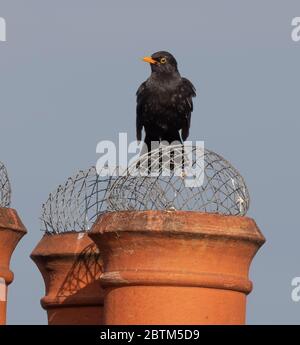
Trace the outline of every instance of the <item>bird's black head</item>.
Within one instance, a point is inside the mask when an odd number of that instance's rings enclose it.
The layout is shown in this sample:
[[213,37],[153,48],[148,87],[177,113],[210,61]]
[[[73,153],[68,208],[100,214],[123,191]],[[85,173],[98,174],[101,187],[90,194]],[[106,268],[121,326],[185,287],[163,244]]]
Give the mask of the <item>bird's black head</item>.
[[152,72],[163,73],[171,73],[178,72],[177,66],[177,62],[173,55],[168,52],[164,51],[160,51],[151,55],[151,57],[145,57],[144,56],[143,61],[150,63],[151,68]]

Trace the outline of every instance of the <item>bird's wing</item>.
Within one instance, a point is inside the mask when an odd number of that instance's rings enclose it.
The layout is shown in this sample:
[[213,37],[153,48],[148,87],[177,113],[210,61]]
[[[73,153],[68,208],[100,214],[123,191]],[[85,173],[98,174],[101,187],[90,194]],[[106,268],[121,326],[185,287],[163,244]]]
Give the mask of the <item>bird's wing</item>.
[[137,98],[136,115],[136,135],[137,141],[141,141],[142,132],[143,124],[142,118],[144,109],[143,103],[145,96],[146,82],[145,82],[141,84],[136,93]]
[[193,103],[192,98],[196,96],[196,90],[192,83],[187,79],[186,78],[182,78],[182,83],[181,83],[178,91],[180,96],[179,95],[179,100],[177,104],[177,109],[179,113],[179,114],[183,115],[184,119],[182,130],[182,138],[184,142],[187,138],[189,134],[190,125],[191,121],[191,114],[193,110]]

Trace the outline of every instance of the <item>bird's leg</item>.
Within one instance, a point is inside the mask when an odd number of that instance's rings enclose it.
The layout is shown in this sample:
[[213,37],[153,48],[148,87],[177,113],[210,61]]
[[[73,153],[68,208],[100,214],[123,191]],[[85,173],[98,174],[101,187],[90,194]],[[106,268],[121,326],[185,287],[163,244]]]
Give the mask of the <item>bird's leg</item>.
[[174,159],[174,151],[175,150],[171,149],[170,154],[170,171],[173,171],[174,169],[175,164]]
[[182,145],[182,155],[181,170],[181,177],[184,178],[186,176],[185,171],[185,160],[184,153],[185,155],[184,150],[184,145]]
[[[159,141],[154,138],[145,136],[147,137],[145,139],[145,144],[147,149],[148,155],[147,161],[148,175],[152,175],[150,174],[154,171],[155,174],[155,158],[157,157],[152,157],[152,156],[151,152],[157,148],[159,144]],[[153,159],[153,163],[152,161]]]
[[[170,152],[170,169],[172,172],[176,168],[177,164],[181,164],[180,160],[178,163],[177,154],[175,157],[175,153],[173,149],[171,149]],[[174,139],[171,142],[170,140],[170,145],[173,146],[182,145],[182,142],[178,132],[177,132],[170,137]]]

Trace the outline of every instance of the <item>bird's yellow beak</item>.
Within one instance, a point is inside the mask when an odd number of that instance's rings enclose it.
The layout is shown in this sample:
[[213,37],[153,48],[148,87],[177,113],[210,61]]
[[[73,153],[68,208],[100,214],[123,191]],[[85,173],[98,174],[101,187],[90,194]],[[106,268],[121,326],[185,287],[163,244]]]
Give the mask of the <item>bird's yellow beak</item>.
[[144,60],[142,61],[147,62],[151,64],[157,64],[157,61],[152,58],[148,56],[147,56],[142,59]]

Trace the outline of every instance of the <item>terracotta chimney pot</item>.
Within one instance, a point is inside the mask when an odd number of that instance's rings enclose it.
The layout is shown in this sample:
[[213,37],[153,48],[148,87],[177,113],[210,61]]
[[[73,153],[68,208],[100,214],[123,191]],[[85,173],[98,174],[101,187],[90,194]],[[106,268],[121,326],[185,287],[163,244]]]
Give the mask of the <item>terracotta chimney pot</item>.
[[256,252],[265,241],[254,220],[246,217],[221,215],[188,211],[123,211],[103,214],[94,225],[89,235],[97,245],[102,255],[104,263],[104,272],[100,280],[105,290],[104,309],[104,323],[108,325],[120,324],[124,325],[141,324],[245,324],[246,296],[252,289],[252,284],[248,277],[249,267]]
[[102,325],[103,293],[99,280],[99,278],[102,273],[102,262],[97,248],[86,233],[69,232],[60,234],[45,234],[31,255],[32,260],[36,263],[44,279],[46,291],[46,295],[42,298],[41,303],[42,307],[47,310],[49,325]]
[[10,271],[10,262],[12,254],[21,238],[26,234],[26,230],[19,217],[17,213],[14,209],[8,208],[0,208],[0,325],[6,324],[7,293],[7,289],[8,285],[12,283],[14,276],[12,271]]

